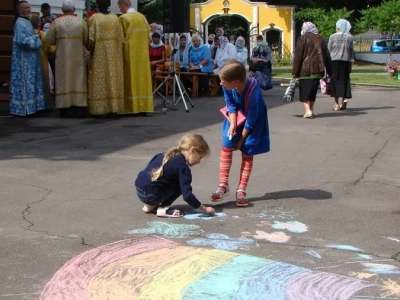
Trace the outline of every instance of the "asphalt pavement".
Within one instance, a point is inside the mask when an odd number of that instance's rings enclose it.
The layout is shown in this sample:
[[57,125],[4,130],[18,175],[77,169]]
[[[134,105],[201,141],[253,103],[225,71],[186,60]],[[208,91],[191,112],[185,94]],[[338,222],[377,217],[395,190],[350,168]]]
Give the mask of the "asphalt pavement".
[[[356,86],[346,112],[333,112],[333,99],[319,93],[315,107],[316,119],[303,119],[303,107],[299,102],[283,103],[284,88],[276,84],[272,90],[264,92],[270,123],[271,153],[256,156],[248,188],[249,207],[236,208],[233,193],[216,206],[217,216],[209,217],[194,211],[180,198],[174,206],[186,214],[182,219],[166,219],[143,213],[133,185],[135,177],[153,155],[176,145],[183,134],[190,131],[201,133],[211,145],[211,155],[192,168],[194,192],[204,204],[211,205],[210,195],[217,188],[222,117],[218,111],[225,104],[222,97],[193,99],[194,107],[186,113],[182,102],[165,114],[160,112],[147,116],[127,116],[111,119],[59,119],[51,112],[38,117],[22,118],[8,116],[7,103],[0,103],[0,299],[227,299],[311,300],[316,299],[400,299],[400,132],[400,89]],[[235,152],[229,187],[234,191],[239,180],[240,154]]]

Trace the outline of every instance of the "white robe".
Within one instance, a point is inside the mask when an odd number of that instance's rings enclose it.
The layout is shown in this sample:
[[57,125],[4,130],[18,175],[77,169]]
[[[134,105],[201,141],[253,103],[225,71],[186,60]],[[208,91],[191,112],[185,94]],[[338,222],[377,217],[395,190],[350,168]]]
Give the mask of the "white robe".
[[236,48],[233,44],[227,43],[223,49],[219,47],[216,51],[214,62],[217,66],[217,68],[213,70],[214,74],[218,74],[220,69],[225,65],[227,61],[233,59],[237,59],[237,53]]

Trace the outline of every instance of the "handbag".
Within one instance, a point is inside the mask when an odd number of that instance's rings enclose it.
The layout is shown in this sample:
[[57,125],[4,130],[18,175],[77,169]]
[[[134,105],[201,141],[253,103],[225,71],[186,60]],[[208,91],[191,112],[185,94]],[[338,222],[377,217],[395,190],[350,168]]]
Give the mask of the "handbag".
[[321,91],[323,94],[329,95],[331,94],[330,87],[330,78],[328,77],[324,77],[320,79],[320,83]]
[[[238,111],[237,114],[237,127],[241,127],[245,122],[246,120],[246,116],[240,111]],[[221,107],[220,111],[225,117],[228,121],[230,121],[229,116],[228,110],[226,106],[222,108]]]
[[[245,112],[244,114],[240,111],[238,109],[237,114],[237,122],[236,124],[237,128],[243,126],[246,120],[247,111],[248,107],[248,103],[254,89],[257,85],[257,81],[253,78],[245,98]],[[224,107],[220,109],[220,111],[225,118],[230,122],[228,108],[227,110],[227,106]]]

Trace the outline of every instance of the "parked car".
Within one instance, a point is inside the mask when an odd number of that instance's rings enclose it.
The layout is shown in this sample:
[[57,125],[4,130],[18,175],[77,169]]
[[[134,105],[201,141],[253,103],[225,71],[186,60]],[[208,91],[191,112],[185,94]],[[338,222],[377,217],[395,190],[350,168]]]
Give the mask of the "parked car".
[[374,40],[371,46],[370,51],[373,52],[389,52],[390,50],[395,51],[397,50],[398,46],[400,43],[400,39],[376,39],[378,40]]

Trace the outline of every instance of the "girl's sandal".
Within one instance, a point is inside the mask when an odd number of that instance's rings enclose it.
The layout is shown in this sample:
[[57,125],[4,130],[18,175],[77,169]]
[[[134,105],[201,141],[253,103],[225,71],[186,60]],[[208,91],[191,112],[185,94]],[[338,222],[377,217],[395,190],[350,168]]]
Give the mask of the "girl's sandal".
[[249,205],[249,203],[246,197],[246,192],[243,190],[237,190],[236,195],[236,206],[240,207],[244,207]]
[[216,192],[211,194],[211,201],[213,202],[217,202],[222,201],[224,196],[229,192],[229,187],[226,185],[220,184],[218,187]]
[[183,217],[183,215],[179,210],[171,208],[172,207],[159,207],[157,210],[157,214],[156,212],[157,217],[168,218],[176,218]]

